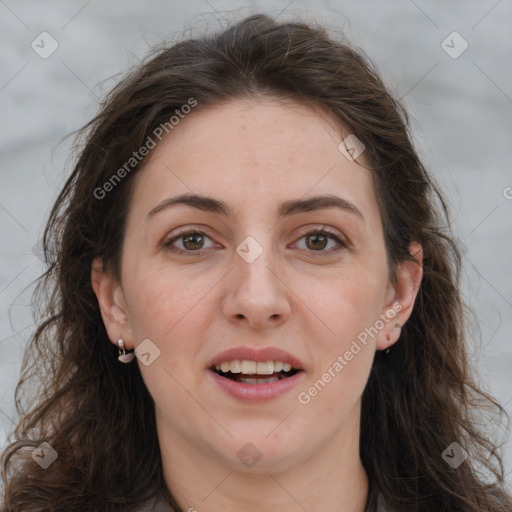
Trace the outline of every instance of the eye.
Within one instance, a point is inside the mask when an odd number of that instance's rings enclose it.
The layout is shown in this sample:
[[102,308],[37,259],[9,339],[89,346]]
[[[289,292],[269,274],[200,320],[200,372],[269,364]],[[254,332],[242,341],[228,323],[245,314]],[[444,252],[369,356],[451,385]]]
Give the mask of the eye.
[[[337,235],[323,228],[322,229],[312,230],[303,234],[300,240],[305,239],[306,241],[306,249],[309,252],[316,252],[315,256],[329,256],[335,254],[344,249],[347,248],[347,244]],[[329,244],[329,242],[334,242],[334,249],[328,250],[324,250]]]
[[[315,256],[330,256],[337,253],[342,250],[347,248],[347,244],[339,236],[323,228],[309,231],[302,234],[300,240],[305,239],[306,243],[305,251],[316,253]],[[189,256],[200,256],[203,250],[213,247],[213,244],[209,247],[204,246],[206,238],[211,241],[210,237],[200,230],[190,230],[177,235],[164,242],[163,246],[172,252]],[[329,250],[324,250],[328,247],[329,242],[334,243],[334,247]],[[175,245],[180,244],[181,248]]]
[[[202,250],[205,249],[204,244],[206,239],[212,240],[204,233],[197,230],[190,231],[187,231],[164,242],[164,246],[171,251],[180,254],[185,254],[190,256],[200,255]],[[176,242],[180,243],[183,248],[179,248],[174,245]]]

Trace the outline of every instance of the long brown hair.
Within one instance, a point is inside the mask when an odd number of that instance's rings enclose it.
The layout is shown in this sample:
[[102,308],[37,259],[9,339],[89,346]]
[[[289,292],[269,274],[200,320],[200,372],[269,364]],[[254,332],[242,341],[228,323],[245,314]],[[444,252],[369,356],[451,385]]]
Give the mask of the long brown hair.
[[[151,55],[109,93],[98,115],[82,129],[76,165],[54,205],[43,238],[48,268],[35,291],[42,306],[38,328],[28,346],[15,396],[20,418],[2,460],[2,475],[5,485],[4,511],[105,511],[132,510],[155,495],[179,510],[163,480],[153,401],[143,382],[138,366],[119,364],[115,346],[109,341],[90,282],[92,260],[98,256],[118,276],[125,222],[134,177],[142,162],[127,168],[126,163],[170,117],[193,99],[197,111],[235,98],[284,97],[321,105],[366,146],[365,159],[372,171],[380,206],[391,277],[400,261],[412,258],[407,249],[414,240],[424,247],[423,278],[414,309],[389,357],[378,351],[363,397],[360,454],[371,485],[368,510],[374,510],[377,491],[393,511],[510,512],[512,504],[503,487],[503,468],[496,445],[476,426],[475,411],[486,403],[503,415],[501,406],[477,388],[471,376],[465,346],[467,313],[459,292],[460,254],[450,236],[446,205],[412,145],[406,110],[388,91],[364,53],[327,34],[325,29],[301,21],[281,23],[261,14],[247,17],[217,34],[182,41]],[[59,456],[46,470],[32,460],[32,449],[47,441]],[[470,457],[455,469],[441,454],[456,441]],[[122,179],[111,181],[114,174],[125,165]]]

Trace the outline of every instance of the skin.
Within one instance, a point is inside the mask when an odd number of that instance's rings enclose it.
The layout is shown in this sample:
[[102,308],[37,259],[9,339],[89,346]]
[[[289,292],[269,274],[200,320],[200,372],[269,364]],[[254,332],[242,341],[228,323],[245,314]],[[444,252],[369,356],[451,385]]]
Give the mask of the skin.
[[[411,312],[422,276],[422,250],[416,243],[410,249],[416,261],[398,265],[398,283],[390,282],[380,215],[370,172],[344,156],[337,146],[350,132],[340,133],[329,114],[307,105],[266,98],[256,101],[234,100],[211,109],[197,110],[182,120],[155,149],[136,179],[127,221],[119,283],[96,259],[93,264],[92,282],[112,344],[122,337],[128,350],[149,338],[161,353],[148,367],[136,360],[154,402],[165,480],[183,510],[295,511],[308,510],[363,512],[369,486],[359,456],[361,398],[376,350],[385,350],[401,336],[395,320],[405,324]],[[306,374],[298,387],[267,403],[245,403],[224,393],[209,377],[208,362],[220,352],[241,345],[281,348],[303,361]],[[348,349],[357,336],[396,305],[402,309],[306,406],[298,402],[298,393],[307,389]],[[300,213],[278,220],[276,207],[283,201],[324,194],[338,195],[356,205],[364,218],[336,207]],[[163,200],[185,193],[198,193],[224,200],[237,212],[232,218],[183,206],[165,209],[147,219],[148,213]],[[163,245],[185,226],[200,228],[205,234],[203,241],[178,239],[173,245],[185,251],[203,247],[200,257],[175,254]],[[338,244],[330,239],[325,246],[301,233],[325,227],[348,242],[346,247],[334,254]],[[250,264],[240,257],[235,249],[249,235],[263,247],[263,253]],[[263,454],[253,467],[243,465],[236,454],[249,441]]]

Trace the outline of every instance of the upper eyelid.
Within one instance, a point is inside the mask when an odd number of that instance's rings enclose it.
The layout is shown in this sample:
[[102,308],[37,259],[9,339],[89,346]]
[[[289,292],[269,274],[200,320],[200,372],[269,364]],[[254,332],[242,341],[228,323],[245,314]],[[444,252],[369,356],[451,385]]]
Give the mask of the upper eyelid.
[[209,238],[213,240],[212,236],[209,235],[203,227],[191,227],[189,228],[184,228],[178,232],[172,235],[166,235],[163,240],[163,244],[167,244],[180,238],[192,234],[199,234],[204,235]]
[[[203,225],[192,225],[178,228],[178,232],[173,234],[172,236],[168,235],[164,236],[164,241],[167,241],[196,232],[207,236],[211,238],[213,237],[208,234],[209,228]],[[305,227],[299,228],[299,234],[303,236],[313,231],[325,231],[329,234],[341,238],[345,239],[347,237],[336,228],[332,228],[323,224],[317,224],[315,225],[309,225]]]

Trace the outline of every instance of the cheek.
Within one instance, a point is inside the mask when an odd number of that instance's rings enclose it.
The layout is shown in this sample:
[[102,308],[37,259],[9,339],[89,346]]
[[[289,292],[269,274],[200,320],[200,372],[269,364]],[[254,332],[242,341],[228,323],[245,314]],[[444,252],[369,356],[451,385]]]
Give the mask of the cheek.
[[302,286],[300,296],[309,310],[308,317],[312,318],[315,325],[319,326],[325,334],[317,337],[324,345],[325,353],[332,357],[333,352],[339,352],[346,349],[357,336],[367,328],[373,326],[381,313],[385,291],[385,276],[370,275],[366,269],[349,268],[341,270],[338,278],[320,283],[316,281],[309,281]]
[[359,400],[367,381],[374,357],[376,340],[374,327],[381,313],[386,280],[386,273],[384,268],[381,277],[375,273],[371,275],[364,269],[351,269],[346,273],[340,273],[340,277],[326,286],[317,288],[309,287],[309,297],[304,287],[304,295],[321,322],[315,321],[327,335],[314,337],[315,341],[311,353],[316,362],[314,371],[301,389],[307,395],[302,402],[309,400],[306,408],[320,415],[328,415],[332,418],[344,418]]
[[141,264],[136,266],[131,272],[127,271],[127,276],[125,289],[126,303],[129,314],[130,326],[136,343],[145,338],[149,338],[164,349],[172,345],[180,345],[174,341],[193,340],[195,332],[201,331],[208,319],[202,299],[213,285],[208,283],[208,279],[191,279],[187,272]]
[[[187,274],[149,265],[133,265],[133,270],[126,282],[125,292],[131,330],[136,346],[145,339],[149,339],[160,349],[160,355],[151,365],[145,366],[138,362],[145,384],[158,406],[172,410],[187,410],[193,406],[189,396],[178,382],[186,382],[187,389],[195,386],[200,376],[195,367],[210,317],[204,297],[213,285],[204,279],[194,280],[187,278]],[[127,265],[127,277],[129,273]]]

